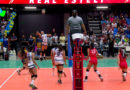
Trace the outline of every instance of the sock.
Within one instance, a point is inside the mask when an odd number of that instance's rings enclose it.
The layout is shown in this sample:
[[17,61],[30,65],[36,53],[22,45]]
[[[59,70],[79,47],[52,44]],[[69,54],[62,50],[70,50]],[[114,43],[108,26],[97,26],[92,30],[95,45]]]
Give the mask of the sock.
[[30,84],[33,84],[34,86],[34,80],[32,80]]
[[123,72],[123,76],[126,77],[127,73],[128,72]]
[[98,75],[101,80],[102,78],[102,77],[99,71],[95,70],[95,71]]
[[88,75],[89,71],[87,68],[86,73],[85,79],[87,80],[88,79]]

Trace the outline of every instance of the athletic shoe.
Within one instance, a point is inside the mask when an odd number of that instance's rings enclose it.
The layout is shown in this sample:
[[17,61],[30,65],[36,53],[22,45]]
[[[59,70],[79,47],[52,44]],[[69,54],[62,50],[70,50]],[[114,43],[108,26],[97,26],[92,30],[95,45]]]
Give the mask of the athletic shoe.
[[62,81],[60,80],[57,81],[59,82],[57,83],[62,84]]
[[87,79],[84,79],[84,82],[87,82]]
[[18,75],[20,75],[20,70],[17,71]]
[[99,79],[102,81],[100,82],[103,82],[103,78]]
[[123,75],[123,81],[126,81],[126,79]]
[[33,89],[37,89],[38,88],[34,85],[32,84],[28,85]]

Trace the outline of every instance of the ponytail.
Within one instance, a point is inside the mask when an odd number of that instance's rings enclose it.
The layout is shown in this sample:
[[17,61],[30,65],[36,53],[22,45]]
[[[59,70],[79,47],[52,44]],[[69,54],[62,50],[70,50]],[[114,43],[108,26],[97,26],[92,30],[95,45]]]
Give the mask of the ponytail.
[[63,51],[63,49],[61,45],[59,45],[58,48],[59,48],[59,52]]
[[124,58],[126,58],[126,54],[124,49],[120,49],[121,56]]
[[90,45],[90,49],[93,49],[94,47],[94,43],[91,43]]

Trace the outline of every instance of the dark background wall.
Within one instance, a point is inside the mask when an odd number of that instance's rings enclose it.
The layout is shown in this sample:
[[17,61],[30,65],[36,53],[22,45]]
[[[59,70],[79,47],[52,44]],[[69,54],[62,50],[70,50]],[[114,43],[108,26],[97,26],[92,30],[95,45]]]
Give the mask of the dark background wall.
[[60,33],[64,32],[64,19],[63,21],[64,16],[61,14],[44,14],[46,15],[38,14],[27,14],[25,15],[19,15],[18,18],[19,27],[18,25],[19,34],[25,34],[27,36],[30,34],[35,34],[36,31],[43,31],[48,34],[49,34],[51,33],[53,28],[55,28],[58,35],[60,35]]

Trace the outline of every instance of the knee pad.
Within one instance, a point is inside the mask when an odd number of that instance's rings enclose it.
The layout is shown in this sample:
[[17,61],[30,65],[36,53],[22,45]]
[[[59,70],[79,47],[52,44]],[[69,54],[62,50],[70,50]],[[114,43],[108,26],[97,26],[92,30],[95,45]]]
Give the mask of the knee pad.
[[31,78],[35,77],[36,79],[37,77],[37,75],[32,75]]
[[127,75],[127,72],[123,72],[126,73]]
[[87,72],[89,72],[89,69],[86,69]]
[[63,71],[59,71],[58,69],[58,73],[61,74],[63,73]]
[[97,72],[97,70],[93,70],[96,72]]

